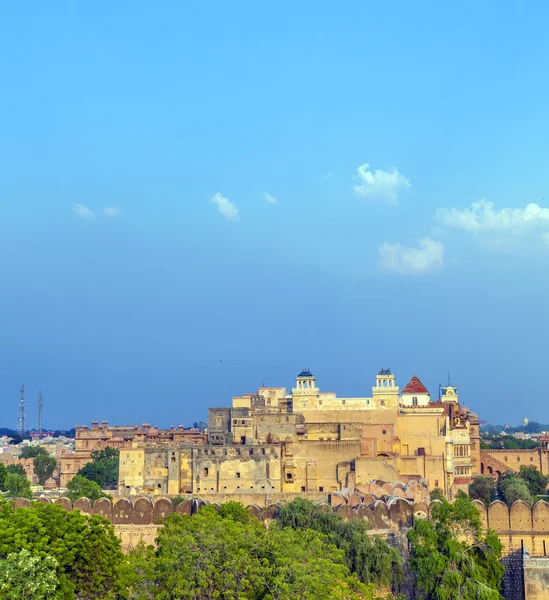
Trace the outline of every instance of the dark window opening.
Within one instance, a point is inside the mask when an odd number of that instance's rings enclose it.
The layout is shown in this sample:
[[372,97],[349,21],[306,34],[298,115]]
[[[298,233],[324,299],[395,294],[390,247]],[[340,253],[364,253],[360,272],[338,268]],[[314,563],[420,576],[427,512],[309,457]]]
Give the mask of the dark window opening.
[[323,486],[320,486],[319,489],[320,492],[323,492],[324,490]]
[[240,472],[237,472],[236,475],[237,478],[240,478],[241,476]]

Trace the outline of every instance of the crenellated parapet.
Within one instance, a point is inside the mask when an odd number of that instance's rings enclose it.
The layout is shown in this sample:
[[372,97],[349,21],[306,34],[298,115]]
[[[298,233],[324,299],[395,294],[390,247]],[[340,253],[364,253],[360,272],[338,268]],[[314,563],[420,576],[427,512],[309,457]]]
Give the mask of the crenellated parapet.
[[[80,498],[73,503],[67,498],[59,498],[52,501],[45,497],[38,498],[35,502],[47,504],[58,504],[66,510],[78,510],[87,515],[99,515],[111,521],[118,535],[124,538],[139,537],[144,530],[148,531],[148,539],[152,544],[157,530],[170,514],[193,515],[209,504],[218,510],[220,505],[198,498],[188,498],[177,503],[168,497],[154,497],[139,496],[131,499],[126,497],[100,498],[93,503],[87,498]],[[385,489],[377,484],[376,490],[351,488],[330,494],[328,501],[317,503],[316,511],[334,511],[347,520],[367,520],[372,533],[387,534],[407,531],[417,519],[430,518],[433,506],[440,501],[421,498],[404,497],[397,493],[399,488]],[[510,507],[498,500],[487,506],[475,499],[474,504],[479,511],[483,529],[491,529],[496,532],[502,543],[505,555],[527,548],[532,556],[546,556],[549,551],[549,504],[541,499],[531,507],[523,501],[517,501]],[[272,520],[281,501],[267,506],[252,504],[246,506],[247,510],[264,522]],[[28,499],[18,498],[13,500],[15,508],[31,507],[31,503]]]

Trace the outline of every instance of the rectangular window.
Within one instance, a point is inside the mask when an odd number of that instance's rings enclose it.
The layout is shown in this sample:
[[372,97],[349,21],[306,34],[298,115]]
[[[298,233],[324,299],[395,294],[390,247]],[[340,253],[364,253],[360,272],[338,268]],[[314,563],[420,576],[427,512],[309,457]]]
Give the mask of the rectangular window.
[[382,431],[383,436],[384,435],[386,435],[386,431],[384,428]]
[[207,477],[209,474],[209,470],[206,466],[206,468],[204,468],[203,473],[204,477]]
[[237,478],[240,478],[241,476],[240,472],[237,472],[236,475]]
[[254,454],[254,452],[252,448],[251,450],[250,448],[249,453],[250,456]]
[[287,473],[287,479],[290,480],[292,479],[292,473]]
[[324,490],[323,486],[320,486],[319,489],[320,492],[323,492]]
[[435,483],[435,487],[438,487],[439,483],[438,480],[434,480],[436,481],[433,483]]
[[303,492],[307,491],[306,490],[305,486],[301,486],[301,491]]

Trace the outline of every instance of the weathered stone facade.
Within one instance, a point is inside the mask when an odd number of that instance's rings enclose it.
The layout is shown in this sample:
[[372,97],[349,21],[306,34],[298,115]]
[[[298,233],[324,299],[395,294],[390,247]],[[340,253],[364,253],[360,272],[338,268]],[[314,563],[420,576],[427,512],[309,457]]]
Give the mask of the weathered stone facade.
[[498,478],[506,471],[510,471],[519,472],[521,466],[534,466],[541,474],[545,475],[549,474],[549,436],[542,436],[540,439],[540,446],[533,449],[484,449],[480,451],[480,474],[488,476]]
[[173,427],[168,430],[162,430],[157,427],[151,427],[149,423],[139,426],[111,426],[105,421],[100,422],[94,421],[91,427],[83,426],[76,426],[75,448],[74,452],[65,454],[60,457],[60,486],[65,487],[81,468],[91,460],[92,452],[102,450],[108,447],[118,449],[131,447],[135,443],[177,444],[186,443],[197,445],[205,444],[208,437],[197,429],[184,429],[181,424],[177,429]]
[[284,388],[260,388],[257,393],[233,398],[232,407],[211,408],[209,412],[207,448],[176,442],[165,444],[136,440],[122,448],[120,466],[120,493],[129,495],[143,493],[159,494],[302,493],[315,492],[326,493],[365,483],[377,478],[389,481],[425,479],[431,489],[440,487],[451,500],[459,490],[467,491],[471,476],[480,468],[478,416],[459,406],[456,388],[446,386],[439,400],[433,403],[427,390],[415,375],[400,394],[394,375],[386,368],[378,373],[371,397],[338,398],[335,393],[320,391],[310,370],[301,372],[290,395]]

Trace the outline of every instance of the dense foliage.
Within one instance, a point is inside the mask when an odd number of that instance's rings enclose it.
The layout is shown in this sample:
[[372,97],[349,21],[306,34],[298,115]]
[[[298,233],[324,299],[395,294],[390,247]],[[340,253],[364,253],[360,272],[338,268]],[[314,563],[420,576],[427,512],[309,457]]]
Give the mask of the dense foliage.
[[80,498],[88,498],[92,504],[98,499],[102,497],[106,497],[106,494],[102,492],[101,486],[94,481],[92,481],[81,475],[77,475],[71,479],[67,485],[67,490],[66,495],[73,503]]
[[30,483],[26,477],[18,474],[8,472],[4,480],[3,492],[4,490],[7,496],[13,498],[24,498],[31,499],[32,495]]
[[[23,468],[19,465],[9,465],[7,468],[0,462],[0,491],[5,492],[7,496],[14,497],[31,498],[32,496],[30,485]],[[23,474],[20,473],[22,469]]]
[[313,502],[298,498],[291,502],[280,506],[277,511],[276,519],[281,527],[288,527],[298,530],[313,530],[324,534],[331,543],[344,552],[345,562],[351,573],[356,574],[363,583],[372,583],[379,587],[391,586],[396,591],[404,579],[403,562],[399,553],[380,538],[369,536],[367,532],[367,522],[363,520],[346,521],[331,510],[318,510]]
[[335,547],[324,533],[307,528],[297,530],[290,527],[283,528],[274,523],[268,528],[237,503],[227,503],[217,512],[211,507],[206,507],[193,517],[174,515],[170,516],[159,533],[157,550],[139,548],[130,555],[126,576],[129,586],[127,599],[198,600],[215,598],[221,600],[292,600],[296,598],[307,600],[365,600],[374,598],[373,585],[364,585],[351,573],[346,563],[344,552]]
[[15,474],[19,475],[23,477],[26,477],[26,472],[24,468],[21,464],[11,464],[6,467],[7,474],[8,473]]
[[[11,581],[22,593],[17,598],[44,598],[59,600],[94,600],[98,598],[115,600],[122,589],[120,570],[123,560],[120,544],[110,523],[98,516],[86,517],[77,511],[68,512],[56,505],[33,504],[31,508],[14,509],[11,503],[1,501],[0,506],[0,584]],[[40,584],[43,595],[26,595],[22,592],[29,593],[24,583],[31,584],[27,579],[36,575],[36,583]],[[44,589],[50,590],[45,596]],[[55,584],[53,591],[49,588]]]
[[486,535],[482,534],[479,512],[465,494],[459,493],[453,505],[444,500],[432,507],[431,519],[417,519],[408,535],[410,546],[410,559],[409,564],[418,598],[429,600],[501,600],[500,590],[504,569],[499,560],[501,556],[501,544],[494,532],[488,531]]
[[539,441],[528,439],[520,439],[510,435],[500,436],[502,435],[483,435],[481,442],[481,449],[533,449],[539,447]]
[[38,482],[40,485],[44,485],[45,481],[51,477],[56,467],[57,462],[54,456],[48,455],[39,455],[33,459],[34,471],[38,478]]
[[547,487],[549,483],[549,475],[542,475],[536,467],[532,465],[527,466],[522,465],[517,476],[525,482],[532,496],[546,495],[547,491]]
[[77,474],[97,483],[101,489],[116,489],[118,484],[119,462],[119,450],[108,447],[102,450],[92,452],[91,456],[92,460],[79,470]]
[[44,455],[48,456],[49,454],[46,449],[42,446],[34,444],[32,444],[24,447],[19,455],[19,458],[24,459],[33,458]]
[[469,487],[469,495],[472,500],[481,500],[487,507],[496,497],[496,483],[493,478],[484,476],[477,476],[472,482]]
[[471,498],[480,500],[488,506],[490,502],[498,498],[502,500],[510,507],[516,500],[522,500],[531,505],[539,498],[547,494],[547,486],[549,483],[549,476],[541,474],[533,465],[526,466],[522,465],[518,473],[511,471],[505,471],[497,483],[494,479],[484,476],[479,476],[474,479],[469,487],[469,494]]
[[59,579],[57,574],[58,562],[49,555],[39,556],[24,549],[19,552],[8,554],[6,558],[0,559],[0,597],[6,600],[46,600],[56,597],[56,592],[59,586]]

